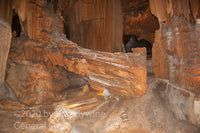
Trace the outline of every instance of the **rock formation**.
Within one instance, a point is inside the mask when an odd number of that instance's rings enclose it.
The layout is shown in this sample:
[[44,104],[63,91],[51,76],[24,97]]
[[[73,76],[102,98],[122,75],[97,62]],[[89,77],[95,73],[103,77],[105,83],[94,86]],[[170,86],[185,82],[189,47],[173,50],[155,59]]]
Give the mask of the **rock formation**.
[[[125,44],[128,40],[126,39],[126,35],[136,35],[139,37],[138,40],[144,39],[148,41],[152,44],[153,44],[155,36],[155,32],[158,28],[159,30],[159,24],[158,19],[154,16],[152,15],[151,10],[149,4],[149,0],[120,0],[122,1],[123,17],[123,28],[124,40]],[[129,40],[129,37],[128,38]]]
[[[175,88],[171,90],[176,90],[173,94],[175,98],[177,91],[181,96],[186,98],[189,102],[184,102],[184,105],[192,106],[192,111],[189,113],[194,112],[194,108],[199,108],[200,86],[200,41],[199,39],[200,35],[200,31],[199,14],[200,8],[199,6],[200,2],[198,1],[187,0],[181,1],[176,0],[172,1],[168,1],[162,0],[161,1],[155,0],[150,0],[150,4],[151,10],[154,15],[158,17],[159,22],[160,26],[160,29],[156,31],[154,44],[153,45],[153,69],[156,77],[158,78],[167,79]],[[194,121],[187,117],[187,119],[195,124],[200,123],[199,119],[200,119],[199,111],[197,111],[195,116],[196,120]],[[183,109],[179,108],[179,109],[180,112]],[[179,101],[183,101],[183,99]]]
[[70,36],[70,40],[77,43],[80,47],[88,48],[93,50],[97,50],[109,52],[117,52],[121,51],[122,47],[123,27],[122,11],[121,4],[121,0],[100,0],[102,1],[96,0],[82,0],[74,2],[72,1],[74,0],[68,0],[68,3],[67,7],[66,9],[66,4],[67,2],[63,1],[63,2],[64,3],[60,2],[60,7],[63,11],[63,16],[66,27],[65,31],[66,30],[68,30],[68,36]]
[[[199,133],[200,117],[200,68],[200,62],[199,57],[200,45],[199,41],[200,33],[200,4],[198,0],[99,0],[0,0],[0,17],[7,21],[0,22],[0,83],[4,85],[5,81],[8,89],[0,88],[0,94],[3,95],[0,99],[0,132],[71,132],[121,132],[164,132]],[[148,73],[148,88],[147,85],[146,52],[145,48],[133,48],[131,53],[115,52],[121,51],[122,45],[122,36],[128,36],[132,34],[139,36],[138,40],[145,39],[153,44],[153,74],[151,69]],[[11,43],[9,54],[8,53],[11,35],[11,30],[7,23],[12,25],[13,11],[19,18],[19,24],[21,28],[20,36],[13,36]],[[41,129],[27,130],[20,127],[27,127],[24,124],[32,123],[37,124],[42,122],[44,124],[56,125],[62,129],[53,129],[46,126]],[[100,117],[92,118],[94,113],[102,112]],[[79,114],[79,117],[68,116],[69,114]],[[59,111],[59,115],[61,119],[56,117],[56,111]],[[15,94],[12,96],[5,91]],[[66,36],[70,38],[73,42],[67,39]],[[152,60],[148,60],[148,66]]]
[[151,52],[152,48],[152,45],[147,41],[143,39],[141,40],[137,40],[137,36],[132,35],[130,38],[130,40],[125,44],[125,48],[126,52],[132,52],[132,48],[143,47],[145,47],[147,51],[147,55],[149,52],[151,55],[152,51]]
[[[46,0],[38,1],[31,1],[21,4],[13,2],[13,6],[18,13],[20,19],[20,23],[22,27],[22,32],[20,38],[14,38],[11,48],[9,58],[10,59],[7,78],[7,83],[12,89],[16,97],[23,103],[28,105],[41,104],[48,104],[60,99],[62,99],[63,94],[62,92],[68,88],[70,77],[67,79],[68,71],[69,71],[77,74],[83,76],[90,88],[102,92],[106,88],[112,95],[129,96],[140,96],[145,94],[147,90],[146,59],[146,49],[135,49],[135,52],[127,54],[123,53],[111,53],[96,51],[85,49],[66,39],[65,35],[62,32],[63,27],[61,17],[60,19],[61,11],[57,10],[55,14],[52,4],[47,2]],[[27,14],[23,14],[21,7],[26,13]],[[112,36],[111,32],[108,36]],[[59,74],[61,77],[57,78]],[[23,7],[24,4],[27,8]],[[32,12],[33,8],[35,12]],[[110,23],[114,23],[111,20]]]
[[[156,36],[153,48],[153,67],[156,77],[160,78],[169,79],[170,82],[175,85],[195,93],[198,98],[200,94],[200,77],[199,72],[200,62],[199,58],[200,50],[200,42],[198,38],[200,37],[199,26],[200,25],[195,12],[199,10],[199,6],[198,8],[195,6],[194,12],[190,12],[190,8],[189,4],[193,5],[194,3],[192,1],[186,0],[184,4],[179,1],[171,1],[168,3],[163,0],[158,3],[154,0],[151,0],[150,2],[152,13],[158,17],[160,24],[160,29],[156,32]],[[199,5],[199,1],[195,4]],[[193,18],[188,16],[193,15]]]
[[6,94],[5,89],[5,84],[4,86],[5,79],[5,75],[7,60],[10,46],[12,34],[11,33],[11,28],[10,26],[4,19],[0,18],[0,94],[1,96]]

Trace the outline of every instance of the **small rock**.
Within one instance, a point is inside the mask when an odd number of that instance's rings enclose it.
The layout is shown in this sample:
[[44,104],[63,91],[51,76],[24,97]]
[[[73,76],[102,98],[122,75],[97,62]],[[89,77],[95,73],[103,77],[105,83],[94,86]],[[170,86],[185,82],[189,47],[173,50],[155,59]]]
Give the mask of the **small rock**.
[[104,89],[103,93],[104,95],[105,100],[107,100],[107,97],[111,96],[111,95],[107,89]]
[[83,93],[85,93],[89,91],[89,89],[88,85],[85,85],[83,88]]

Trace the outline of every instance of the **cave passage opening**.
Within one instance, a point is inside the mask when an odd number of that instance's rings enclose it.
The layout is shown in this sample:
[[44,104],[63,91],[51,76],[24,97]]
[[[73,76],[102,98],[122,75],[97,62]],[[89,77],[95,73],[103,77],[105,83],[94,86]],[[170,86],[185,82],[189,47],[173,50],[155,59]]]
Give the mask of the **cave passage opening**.
[[123,19],[123,38],[124,52],[131,52],[130,50],[130,46],[131,48],[142,47],[146,47],[147,55],[147,59],[151,59],[152,57],[152,49],[155,37],[155,31],[159,29],[159,23],[157,17],[154,16],[151,12],[150,7],[149,0],[124,0],[122,1]]

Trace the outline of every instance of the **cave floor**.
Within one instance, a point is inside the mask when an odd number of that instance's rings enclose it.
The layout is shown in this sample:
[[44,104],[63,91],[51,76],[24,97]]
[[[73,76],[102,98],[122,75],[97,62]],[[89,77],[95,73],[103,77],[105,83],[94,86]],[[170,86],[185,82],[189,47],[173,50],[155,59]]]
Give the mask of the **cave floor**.
[[89,90],[85,91],[78,89],[71,89],[68,94],[66,100],[60,101],[55,103],[51,105],[41,105],[29,107],[22,104],[18,102],[7,99],[1,99],[0,122],[0,133],[69,133],[67,132],[76,133],[103,133],[107,132],[112,133],[177,133],[199,133],[199,128],[190,123],[186,121],[180,120],[175,118],[174,114],[170,111],[169,106],[165,100],[166,99],[161,98],[162,93],[157,93],[157,90],[163,88],[155,88],[155,83],[157,80],[153,74],[151,70],[148,74],[148,91],[146,95],[140,97],[136,97],[126,98],[118,96],[111,96],[105,99],[103,95],[95,91]]

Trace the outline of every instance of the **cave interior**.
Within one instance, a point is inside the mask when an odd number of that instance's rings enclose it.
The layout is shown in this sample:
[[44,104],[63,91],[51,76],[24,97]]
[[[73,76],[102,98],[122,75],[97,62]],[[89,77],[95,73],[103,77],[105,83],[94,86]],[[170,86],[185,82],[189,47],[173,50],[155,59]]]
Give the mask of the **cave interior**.
[[200,133],[200,127],[200,8],[200,0],[0,0],[0,122],[0,132],[11,133],[41,133],[145,133]]

